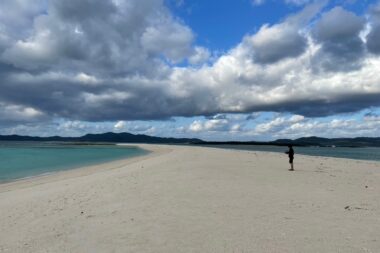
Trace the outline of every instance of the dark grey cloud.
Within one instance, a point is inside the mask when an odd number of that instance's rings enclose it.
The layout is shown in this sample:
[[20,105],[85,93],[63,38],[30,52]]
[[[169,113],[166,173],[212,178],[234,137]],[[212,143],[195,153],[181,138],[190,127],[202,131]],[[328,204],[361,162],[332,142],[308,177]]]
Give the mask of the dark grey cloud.
[[380,1],[378,4],[372,7],[370,12],[371,24],[371,29],[369,33],[366,38],[368,51],[374,54],[380,54]]
[[258,33],[253,40],[254,60],[259,63],[267,64],[274,63],[280,60],[287,58],[296,57],[303,53],[307,46],[307,41],[305,37],[301,35],[296,27],[288,27],[284,28],[274,27],[263,27]]
[[335,7],[334,9],[324,14],[315,27],[313,32],[314,38],[321,46],[321,48],[313,60],[316,69],[321,69],[325,71],[348,71],[357,69],[361,67],[361,61],[364,57],[365,49],[363,41],[359,36],[359,33],[363,30],[365,23],[364,19],[340,7]]
[[333,101],[329,100],[320,99],[308,100],[289,101],[285,103],[274,104],[270,106],[255,108],[255,110],[269,111],[284,112],[291,112],[299,115],[303,115],[309,117],[322,117],[329,116],[342,113],[346,113],[357,112],[366,108],[375,107],[380,106],[380,92],[373,94],[345,94],[335,98]]
[[17,104],[8,104],[0,101],[0,126],[10,126],[19,124],[40,123],[49,120],[49,117],[42,112],[30,107],[24,106]]
[[26,0],[2,0],[0,4],[1,4],[0,15],[0,45],[1,43],[1,37],[5,35],[10,38],[15,39],[21,39],[25,38],[30,35],[32,31],[33,21],[36,15],[44,14],[46,12],[47,0],[36,0],[32,1]]
[[87,73],[106,75],[123,75],[133,73],[140,73],[144,75],[158,74],[160,63],[156,58],[163,56],[170,60],[177,61],[191,54],[192,33],[187,27],[175,21],[159,0],[126,1],[91,1],[87,0],[75,1],[63,1],[51,0],[47,10],[49,15],[39,15],[34,17],[34,26],[30,36],[20,41],[13,41],[12,45],[3,52],[2,58],[4,62],[29,70],[38,70],[42,71],[55,70],[75,71],[79,69]]
[[316,39],[323,42],[326,41],[336,42],[340,42],[353,37],[357,36],[363,28],[364,24],[364,19],[355,15],[354,13],[345,10],[341,7],[336,7],[328,12],[323,14],[322,18],[318,22],[314,31]]
[[[83,0],[74,0],[64,1],[54,0],[38,3],[46,9],[30,11],[26,14],[24,9],[29,7],[28,1],[17,1],[18,5],[7,0],[1,3],[2,7],[15,9],[11,14],[0,12],[0,20],[4,21],[0,41],[0,76],[3,72],[3,79],[1,85],[0,101],[39,109],[48,115],[76,119],[99,121],[126,118],[156,118],[169,117],[176,113],[190,114],[190,110],[186,108],[174,98],[170,97],[159,80],[167,76],[170,70],[165,61],[179,61],[192,54],[192,45],[193,35],[191,30],[183,24],[173,18],[161,0],[117,1]],[[28,22],[11,23],[19,16],[27,16]]]
[[43,76],[35,76],[28,74],[10,76],[0,85],[3,91],[0,95],[0,101],[22,105],[26,107],[37,108],[46,115],[54,115],[75,120],[102,121],[125,119],[162,119],[177,115],[187,116],[202,115],[209,113],[216,113],[216,103],[211,104],[209,99],[210,93],[205,89],[193,92],[190,97],[185,98],[181,98],[168,94],[162,83],[151,81],[147,85],[144,80],[138,78],[130,80],[120,79],[121,80],[109,79],[95,83],[87,82],[76,76],[71,78],[54,74],[47,74]]
[[370,52],[376,54],[380,54],[380,23],[376,24],[374,24],[371,30],[366,39],[367,39],[367,47]]
[[64,20],[71,22],[77,22],[79,23],[86,22],[90,20],[109,19],[112,15],[117,13],[117,8],[112,1],[92,0],[70,1],[65,1],[55,0],[51,2],[52,4],[52,12]]

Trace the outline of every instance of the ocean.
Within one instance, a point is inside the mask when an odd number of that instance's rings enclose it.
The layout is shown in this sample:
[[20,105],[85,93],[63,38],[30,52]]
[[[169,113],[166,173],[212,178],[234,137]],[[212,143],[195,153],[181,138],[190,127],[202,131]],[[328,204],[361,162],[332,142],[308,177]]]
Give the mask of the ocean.
[[[380,161],[380,148],[376,147],[363,147],[359,148],[341,147],[300,147],[294,146],[294,148],[296,155],[299,154],[314,156],[330,157],[339,158],[355,159],[359,160]],[[243,150],[260,151],[275,152],[284,153],[288,148],[286,147],[276,146],[246,145],[209,145],[212,147],[234,149]]]
[[147,154],[149,152],[136,147],[129,147],[113,145],[82,145],[49,143],[31,142],[0,142],[0,182],[5,182],[23,178],[30,177],[53,172],[71,169],[84,166],[107,162],[115,160],[129,158]]

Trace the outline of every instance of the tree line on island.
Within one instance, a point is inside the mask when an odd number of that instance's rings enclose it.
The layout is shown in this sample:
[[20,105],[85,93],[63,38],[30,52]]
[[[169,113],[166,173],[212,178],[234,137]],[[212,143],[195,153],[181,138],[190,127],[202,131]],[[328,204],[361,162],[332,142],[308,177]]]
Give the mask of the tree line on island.
[[291,144],[295,146],[311,146],[334,147],[380,147],[380,137],[375,138],[371,137],[343,138],[332,138],[310,137],[304,137],[292,140],[293,139],[280,139],[273,141],[262,142],[254,141],[238,141],[216,142],[205,141],[197,138],[173,138],[159,137],[144,135],[137,135],[125,132],[123,133],[117,133],[107,132],[109,133],[95,134],[88,134],[78,137],[63,137],[59,136],[43,137],[24,136],[16,135],[0,135],[0,141],[28,141],[51,142],[65,142],[86,143],[137,143],[160,144],[182,144],[205,145],[266,145],[285,146]]

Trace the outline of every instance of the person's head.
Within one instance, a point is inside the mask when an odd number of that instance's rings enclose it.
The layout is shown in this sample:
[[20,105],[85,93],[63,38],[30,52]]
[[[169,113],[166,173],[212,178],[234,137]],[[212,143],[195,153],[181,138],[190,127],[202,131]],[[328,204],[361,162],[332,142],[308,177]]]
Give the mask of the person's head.
[[293,147],[292,146],[290,143],[288,146],[289,149]]

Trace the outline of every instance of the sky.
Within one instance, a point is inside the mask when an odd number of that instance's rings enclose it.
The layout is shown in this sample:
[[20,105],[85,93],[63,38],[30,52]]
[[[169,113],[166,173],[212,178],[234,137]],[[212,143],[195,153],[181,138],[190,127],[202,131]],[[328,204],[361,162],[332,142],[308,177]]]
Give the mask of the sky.
[[297,138],[305,136],[338,137],[380,137],[380,0],[221,0],[217,1],[187,0],[0,0],[0,135],[14,134],[38,136],[80,136],[87,133],[124,132],[161,136],[201,138],[205,140],[272,140],[280,138]]

